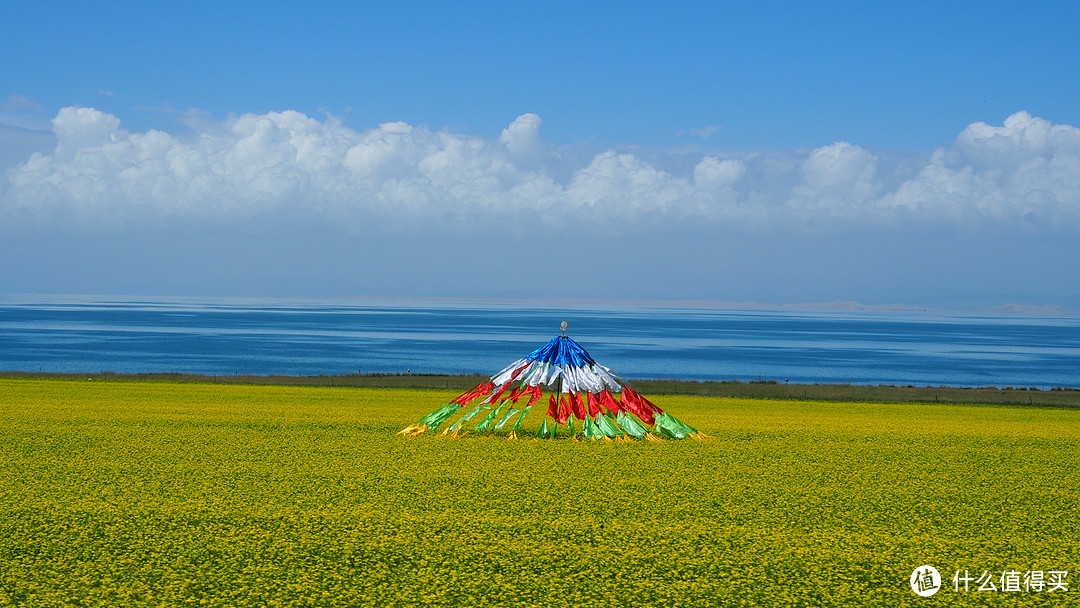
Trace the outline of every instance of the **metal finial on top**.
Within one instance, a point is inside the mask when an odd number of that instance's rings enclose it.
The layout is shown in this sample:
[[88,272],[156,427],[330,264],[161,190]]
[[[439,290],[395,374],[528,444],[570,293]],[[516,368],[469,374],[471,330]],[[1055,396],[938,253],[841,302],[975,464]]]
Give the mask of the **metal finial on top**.
[[567,325],[567,321],[564,319],[561,323],[560,327],[561,329],[562,335],[565,336],[566,334]]

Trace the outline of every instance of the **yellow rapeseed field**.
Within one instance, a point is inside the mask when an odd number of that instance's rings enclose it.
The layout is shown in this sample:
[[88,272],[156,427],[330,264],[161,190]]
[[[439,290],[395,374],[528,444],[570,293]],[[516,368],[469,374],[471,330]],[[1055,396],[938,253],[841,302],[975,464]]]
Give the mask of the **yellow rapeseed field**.
[[[18,379],[0,379],[0,606],[461,606],[992,605],[1068,605],[1080,595],[1080,411],[1066,409],[752,400],[694,397],[655,397],[656,403],[711,437],[708,441],[605,443],[475,436],[453,439],[431,434],[406,440],[393,434],[457,394],[435,391]],[[1068,570],[1068,591],[1003,591],[998,575]],[[924,563],[941,571],[942,588],[934,598],[920,598],[909,588],[909,575]],[[956,571],[992,574],[998,591],[953,590]],[[535,410],[522,428],[535,431],[543,413]]]

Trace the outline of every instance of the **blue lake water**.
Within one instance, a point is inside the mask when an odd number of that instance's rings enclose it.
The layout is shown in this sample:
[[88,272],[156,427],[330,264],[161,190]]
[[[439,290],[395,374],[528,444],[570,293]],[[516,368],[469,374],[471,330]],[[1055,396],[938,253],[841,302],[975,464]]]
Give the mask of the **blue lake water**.
[[565,307],[526,304],[393,301],[28,297],[0,296],[0,370],[59,372],[179,372],[209,374],[282,374],[303,375],[387,372],[492,374],[557,335],[560,321],[567,318],[569,333],[596,359],[626,378],[669,378],[711,380],[777,380],[781,382],[923,385],[1069,387],[1080,388],[1080,318],[927,312],[861,312],[775,311],[618,305]]

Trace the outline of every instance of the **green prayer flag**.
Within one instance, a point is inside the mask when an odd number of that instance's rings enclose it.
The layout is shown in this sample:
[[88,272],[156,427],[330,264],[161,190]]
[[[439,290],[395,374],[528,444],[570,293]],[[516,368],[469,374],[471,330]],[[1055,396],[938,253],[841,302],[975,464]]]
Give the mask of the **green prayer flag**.
[[435,429],[461,407],[457,404],[447,404],[428,414],[419,420],[417,424],[427,425],[428,428]]
[[620,411],[616,419],[617,422],[624,432],[636,438],[643,438],[648,433],[647,429],[640,424],[636,419],[624,412]]
[[494,409],[474,427],[474,431],[486,431],[490,425],[492,421],[502,408],[505,402]]
[[601,413],[596,420],[596,424],[604,435],[613,438],[621,436],[623,433],[618,428],[613,420],[606,413]]
[[514,414],[518,412],[518,410],[511,407],[499,421],[500,422],[496,423],[493,430],[500,430]]
[[662,418],[662,415],[657,415],[655,419],[654,428],[654,432],[662,438],[675,439],[679,438],[672,429],[665,424],[666,421]]
[[541,426],[538,430],[535,436],[537,439],[546,437],[549,433],[549,429],[548,422],[547,418],[545,418]]
[[693,428],[678,420],[666,412],[656,416],[654,427],[658,434],[665,437],[676,439],[682,439],[686,437],[690,434],[696,432]]
[[530,410],[531,410],[532,406],[527,406],[522,412],[512,429],[513,432],[516,432],[519,428],[523,420]]
[[459,429],[463,423],[467,422],[473,418],[478,412],[486,406],[482,405],[477,405],[474,409],[470,411],[455,422],[448,430],[453,431]]
[[583,433],[584,437],[588,438],[592,438],[594,436],[595,432],[594,426],[590,417],[586,416],[585,420],[583,422]]
[[666,411],[664,415],[665,415],[668,426],[673,429],[680,438],[684,438],[689,435],[698,432],[694,428],[677,419]]

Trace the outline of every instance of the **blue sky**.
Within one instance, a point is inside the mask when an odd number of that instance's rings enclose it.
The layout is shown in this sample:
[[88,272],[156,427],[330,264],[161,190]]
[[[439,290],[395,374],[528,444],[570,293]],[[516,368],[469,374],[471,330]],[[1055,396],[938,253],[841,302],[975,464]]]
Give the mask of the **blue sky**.
[[567,297],[788,303],[851,300],[872,304],[982,308],[1010,303],[1080,308],[1080,134],[1080,77],[1076,3],[745,3],[544,3],[403,3],[345,8],[282,2],[75,5],[43,2],[10,7],[0,29],[0,255],[20,261],[0,270],[0,291],[180,295]]

